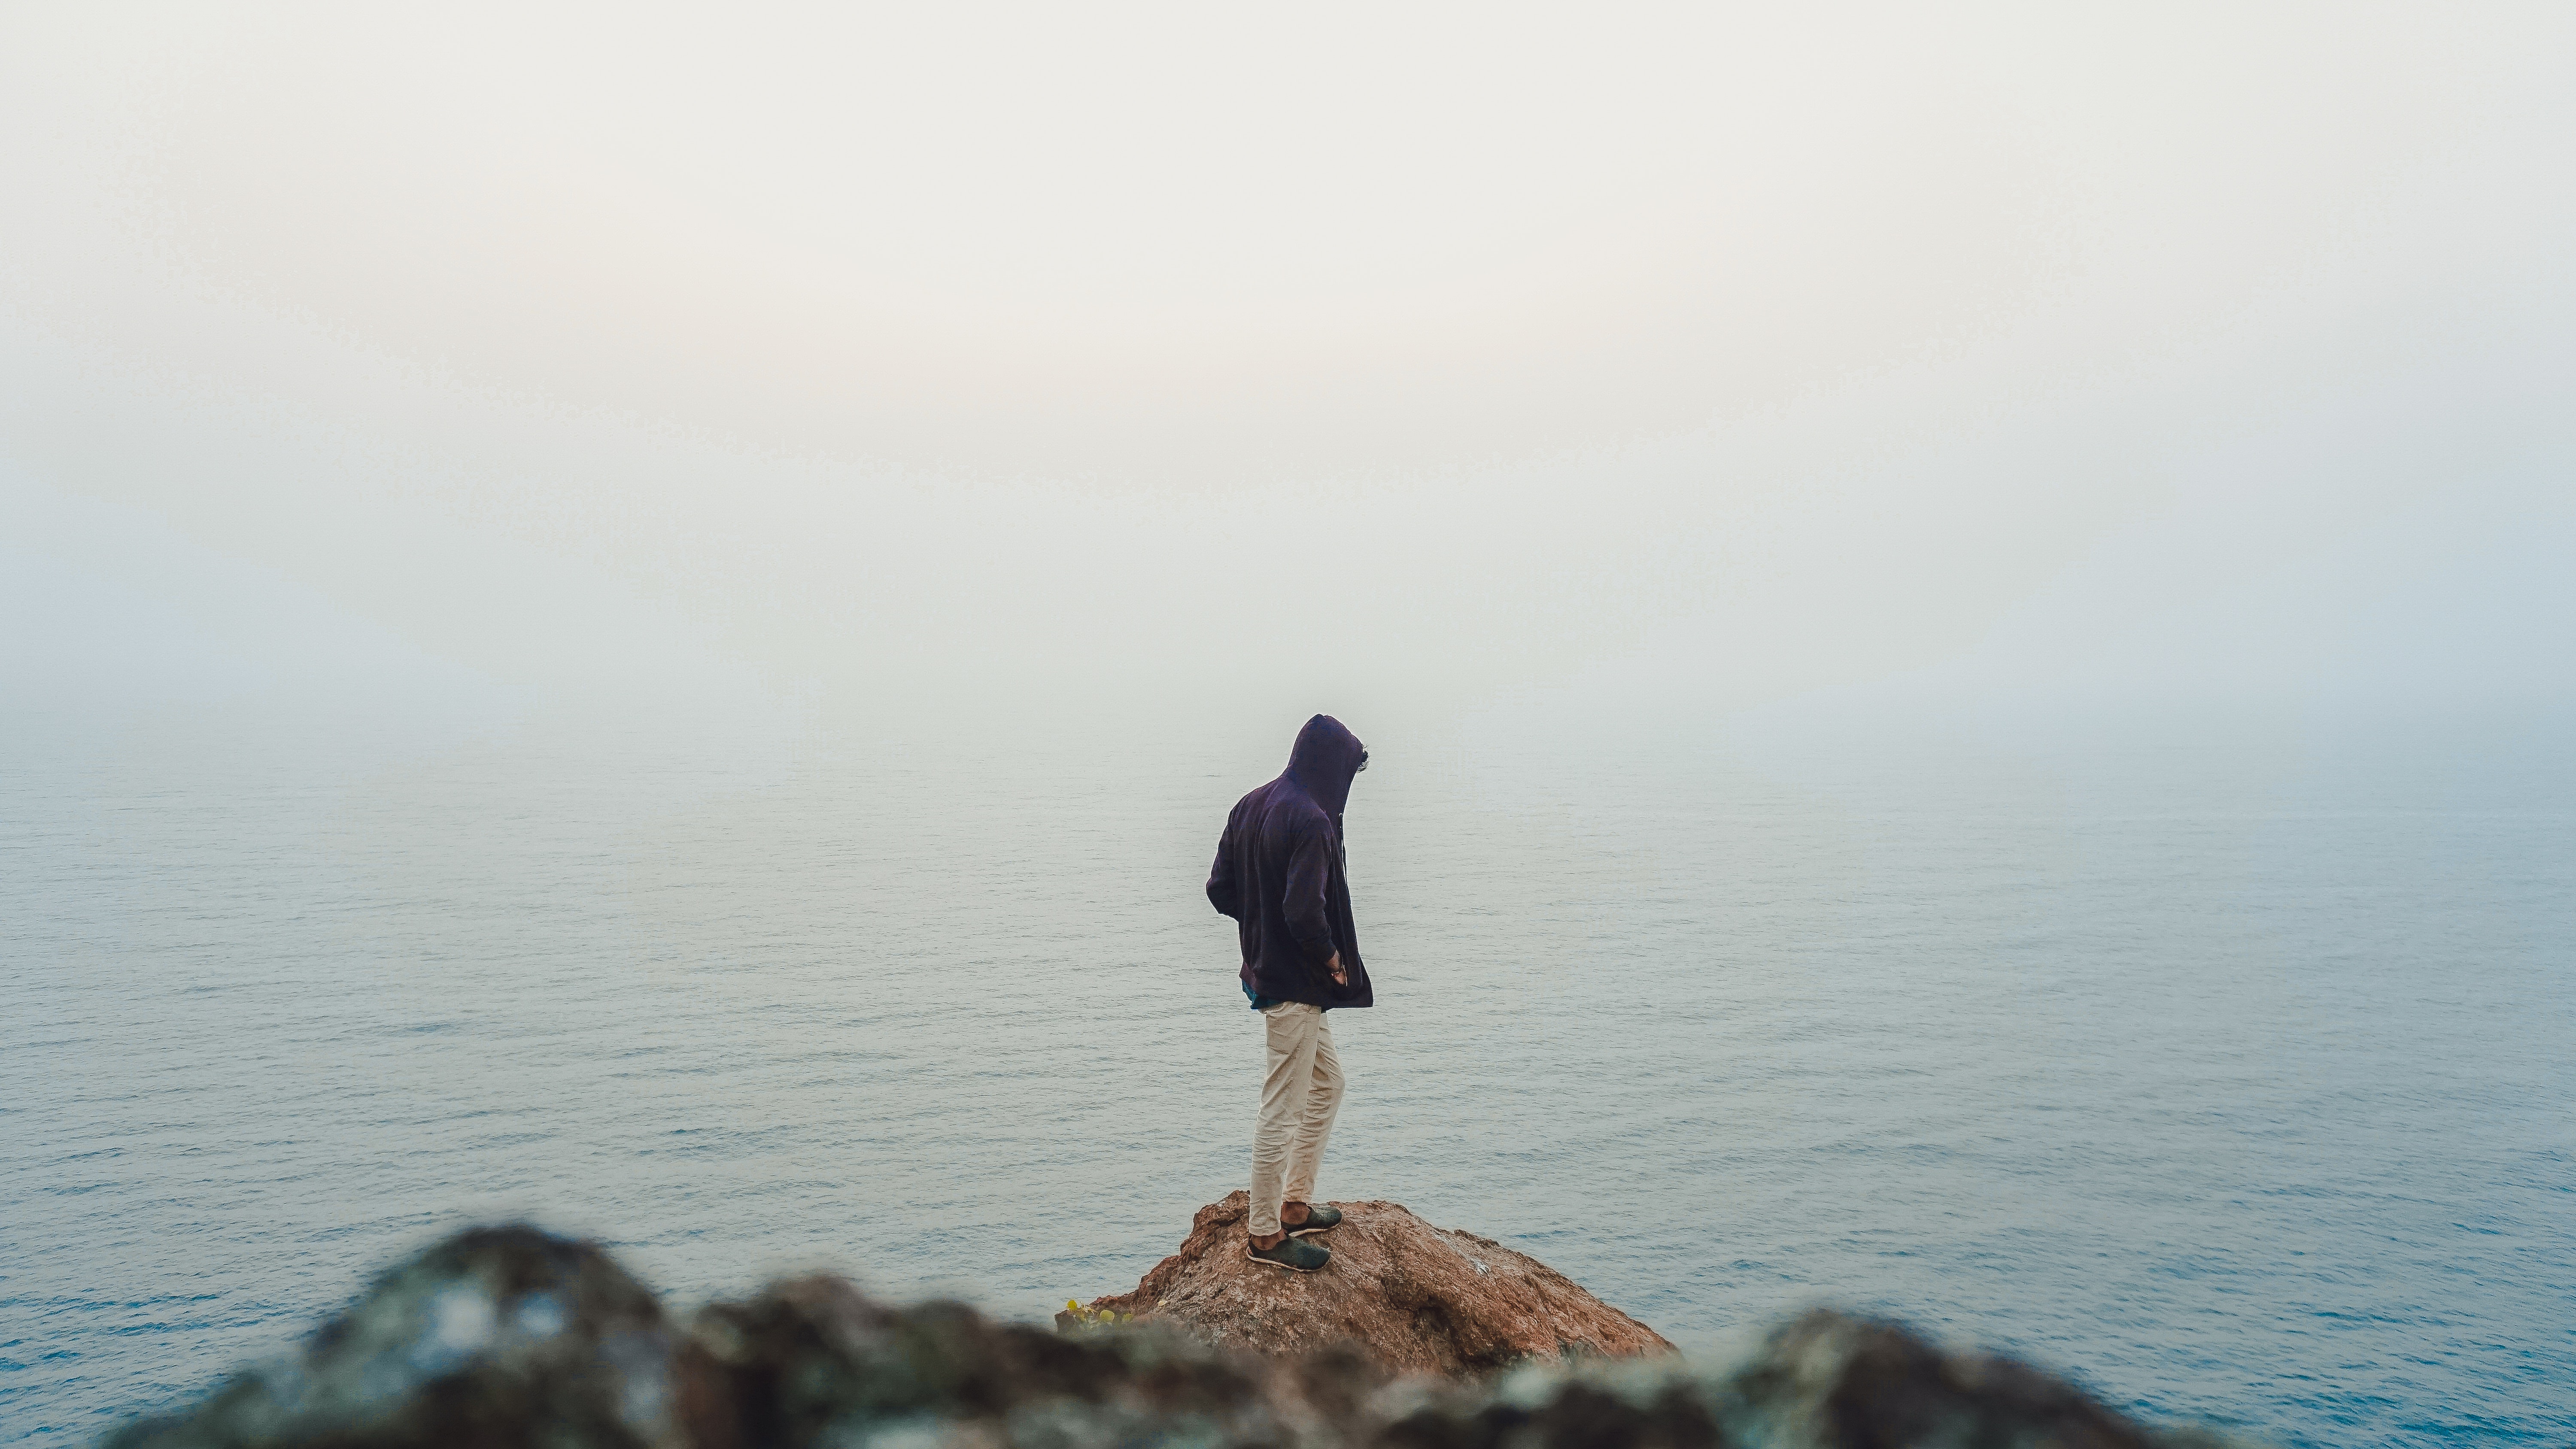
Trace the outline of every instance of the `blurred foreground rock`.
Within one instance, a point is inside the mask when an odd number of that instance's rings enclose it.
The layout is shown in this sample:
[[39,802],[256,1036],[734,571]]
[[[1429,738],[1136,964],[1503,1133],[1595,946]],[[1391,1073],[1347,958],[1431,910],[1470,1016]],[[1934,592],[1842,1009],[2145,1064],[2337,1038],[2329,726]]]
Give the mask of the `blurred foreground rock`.
[[699,1315],[680,1357],[682,1416],[699,1449],[928,1444],[1061,1446],[1179,1443],[1218,1445],[1340,1444],[1358,1424],[1363,1392],[1383,1380],[1367,1364],[1348,1356],[1323,1363],[1321,1376],[1232,1354],[1166,1330],[1060,1333],[1026,1325],[993,1323],[963,1305],[935,1302],[899,1310],[876,1304],[843,1279],[817,1275],[775,1284],[746,1304],[714,1304]]
[[135,1425],[109,1438],[112,1444],[157,1446],[310,1445],[426,1446],[679,1445],[685,1442],[674,1417],[673,1359],[678,1343],[652,1294],[597,1248],[523,1226],[460,1233],[379,1279],[353,1308],[318,1331],[295,1360],[242,1373],[181,1418]]
[[1391,1371],[1454,1375],[1506,1367],[1531,1358],[1627,1357],[1673,1351],[1661,1336],[1534,1259],[1474,1234],[1435,1228],[1399,1204],[1381,1201],[1335,1203],[1345,1221],[1315,1239],[1332,1249],[1329,1266],[1312,1274],[1294,1273],[1250,1260],[1245,1253],[1248,1194],[1239,1191],[1197,1212],[1189,1238],[1127,1294],[1095,1300],[1088,1308],[1175,1324],[1218,1346],[1289,1357],[1350,1343]]
[[[1190,1333],[1176,1311],[1116,1329],[1071,1322],[1059,1331],[994,1322],[956,1303],[892,1308],[827,1275],[778,1282],[746,1302],[709,1305],[682,1328],[667,1322],[653,1298],[596,1247],[516,1226],[463,1233],[388,1274],[290,1362],[243,1373],[182,1414],[136,1423],[108,1437],[113,1449],[473,1449],[629,1449],[1101,1449],[1185,1445],[1200,1449],[2134,1449],[2224,1445],[2215,1435],[2155,1432],[2113,1413],[2066,1382],[2011,1360],[1945,1351],[1894,1325],[1819,1310],[1782,1327],[1744,1364],[1704,1369],[1666,1353],[1616,1358],[1620,1342],[1662,1347],[1662,1340],[1523,1256],[1509,1253],[1500,1301],[1517,1305],[1512,1322],[1580,1326],[1494,1373],[1400,1375],[1284,1296],[1310,1287],[1339,1301],[1328,1276],[1278,1273],[1255,1313],[1210,1290],[1220,1331],[1241,1339],[1263,1320],[1298,1320],[1303,1351],[1254,1353]],[[1412,1294],[1431,1358],[1473,1369],[1512,1361],[1521,1338],[1463,1329],[1440,1316],[1477,1303],[1413,1257],[1462,1253],[1494,1277],[1500,1248],[1464,1234],[1440,1234],[1388,1204],[1349,1204],[1345,1236],[1370,1209],[1383,1261],[1352,1280]],[[1165,1285],[1228,1281],[1176,1269]],[[1220,1222],[1222,1203],[1200,1215],[1202,1230]]]

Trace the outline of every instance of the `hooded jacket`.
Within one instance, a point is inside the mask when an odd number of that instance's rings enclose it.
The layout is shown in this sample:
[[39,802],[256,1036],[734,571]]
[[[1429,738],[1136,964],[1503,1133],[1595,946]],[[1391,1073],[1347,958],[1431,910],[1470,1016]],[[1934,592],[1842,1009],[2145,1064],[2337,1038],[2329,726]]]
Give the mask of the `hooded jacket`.
[[[1238,921],[1244,987],[1256,996],[1336,1008],[1372,1006],[1371,983],[1359,956],[1345,868],[1341,815],[1354,777],[1366,760],[1362,743],[1336,719],[1318,713],[1300,731],[1283,775],[1243,796],[1229,815],[1206,887],[1215,910]],[[1350,983],[1335,986],[1326,965],[1338,949]]]

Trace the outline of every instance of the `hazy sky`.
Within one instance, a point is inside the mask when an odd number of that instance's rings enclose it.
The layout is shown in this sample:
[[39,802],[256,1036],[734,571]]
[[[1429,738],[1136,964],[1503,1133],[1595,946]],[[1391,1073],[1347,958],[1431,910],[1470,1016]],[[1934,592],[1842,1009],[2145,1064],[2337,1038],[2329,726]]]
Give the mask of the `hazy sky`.
[[766,688],[1065,673],[1115,684],[1490,691],[1579,680],[1744,700],[1902,680],[2157,694],[2330,690],[2513,698],[2575,687],[2576,10],[2566,6],[1146,7],[130,6],[0,6],[0,532],[0,668],[19,699],[286,682],[752,681]]

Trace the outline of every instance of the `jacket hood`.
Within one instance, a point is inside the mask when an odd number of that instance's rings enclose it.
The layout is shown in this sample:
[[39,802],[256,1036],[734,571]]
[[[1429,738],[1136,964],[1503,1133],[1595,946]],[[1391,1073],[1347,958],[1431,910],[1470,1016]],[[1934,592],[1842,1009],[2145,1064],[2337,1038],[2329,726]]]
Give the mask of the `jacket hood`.
[[1284,777],[1300,787],[1339,823],[1354,776],[1365,765],[1366,751],[1360,740],[1332,716],[1317,713],[1303,726],[1295,741]]

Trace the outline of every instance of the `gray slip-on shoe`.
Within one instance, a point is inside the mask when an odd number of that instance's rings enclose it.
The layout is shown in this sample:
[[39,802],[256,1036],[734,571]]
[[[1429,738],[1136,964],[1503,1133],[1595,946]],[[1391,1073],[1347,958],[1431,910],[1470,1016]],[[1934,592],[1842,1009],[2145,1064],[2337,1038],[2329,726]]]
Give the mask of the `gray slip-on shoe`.
[[1282,1225],[1292,1237],[1329,1230],[1343,1221],[1343,1214],[1336,1208],[1318,1204],[1310,1204],[1308,1219],[1292,1226]]
[[1330,1260],[1329,1250],[1290,1235],[1268,1250],[1255,1246],[1247,1236],[1246,1242],[1247,1256],[1254,1261],[1293,1271],[1310,1272],[1323,1268]]

